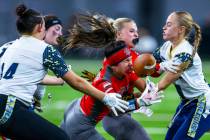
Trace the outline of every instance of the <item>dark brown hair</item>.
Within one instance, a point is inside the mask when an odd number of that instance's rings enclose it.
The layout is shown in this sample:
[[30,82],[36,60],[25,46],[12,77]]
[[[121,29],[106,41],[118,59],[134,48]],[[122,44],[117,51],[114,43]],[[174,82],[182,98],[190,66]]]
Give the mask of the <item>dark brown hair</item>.
[[18,19],[16,21],[16,25],[17,29],[21,34],[24,33],[31,34],[33,31],[36,25],[39,24],[43,23],[43,18],[40,13],[32,9],[27,9],[27,7],[23,4],[21,4],[16,7],[16,14],[18,17]]
[[116,31],[114,27],[108,21],[106,16],[102,15],[99,14],[95,15],[88,13],[86,14],[79,14],[75,16],[75,20],[72,26],[69,30],[70,35],[69,36],[68,40],[68,44],[66,47],[67,49],[75,47],[89,47],[100,48],[108,46],[113,43],[116,39]]

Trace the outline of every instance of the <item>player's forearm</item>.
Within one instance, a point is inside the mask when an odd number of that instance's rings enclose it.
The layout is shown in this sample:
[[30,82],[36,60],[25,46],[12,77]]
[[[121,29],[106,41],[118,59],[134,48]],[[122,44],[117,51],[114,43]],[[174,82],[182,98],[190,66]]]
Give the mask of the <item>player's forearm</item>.
[[46,85],[63,85],[64,84],[64,80],[62,78],[58,78],[54,76],[46,75],[42,81],[41,84]]
[[175,74],[170,72],[166,72],[166,73],[162,79],[158,82],[158,90],[160,91],[165,89],[172,83],[178,79],[181,75],[181,73],[177,73]]
[[67,72],[64,76],[63,78],[70,86],[79,91],[81,91],[81,92],[96,98],[100,100],[102,100],[103,99],[105,95],[104,92],[103,92],[99,90],[94,87],[88,82],[71,71],[72,72]]
[[140,91],[143,92],[146,87],[146,83],[143,79],[139,78],[134,82],[135,87]]

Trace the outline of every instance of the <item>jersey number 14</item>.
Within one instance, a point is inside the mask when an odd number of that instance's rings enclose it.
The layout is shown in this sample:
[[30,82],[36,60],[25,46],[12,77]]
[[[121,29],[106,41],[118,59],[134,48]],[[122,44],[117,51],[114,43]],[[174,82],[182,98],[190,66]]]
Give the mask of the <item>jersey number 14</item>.
[[18,63],[13,63],[8,69],[4,75],[3,76],[4,63],[3,63],[2,67],[1,70],[2,68],[2,73],[1,77],[5,79],[12,79],[14,74],[15,74],[16,70],[18,66]]

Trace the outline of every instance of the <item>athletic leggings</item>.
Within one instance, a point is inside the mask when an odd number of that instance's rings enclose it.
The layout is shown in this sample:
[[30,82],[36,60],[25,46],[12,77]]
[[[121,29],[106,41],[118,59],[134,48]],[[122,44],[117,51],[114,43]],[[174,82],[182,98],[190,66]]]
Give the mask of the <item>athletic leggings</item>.
[[[62,140],[67,140],[69,139],[65,132],[63,131],[58,127],[43,118],[35,113],[35,112],[31,110],[21,102],[17,100],[16,99],[13,110],[11,115],[6,122],[0,124],[0,134],[8,138],[14,139],[17,140]],[[8,96],[0,94],[0,118],[2,119],[3,114],[5,114],[5,110]]]
[[67,133],[71,140],[105,140],[97,131],[95,128],[96,123],[86,116],[84,115],[80,109],[80,99],[76,99],[78,100],[71,101],[73,102],[70,104],[65,112],[64,119],[62,123],[61,124],[61,128]]
[[124,114],[119,116],[114,116],[108,115],[110,116],[105,116],[102,121],[103,127],[105,130],[107,132],[117,140],[150,140],[150,139],[147,133],[144,129],[137,121],[133,119],[129,113]]

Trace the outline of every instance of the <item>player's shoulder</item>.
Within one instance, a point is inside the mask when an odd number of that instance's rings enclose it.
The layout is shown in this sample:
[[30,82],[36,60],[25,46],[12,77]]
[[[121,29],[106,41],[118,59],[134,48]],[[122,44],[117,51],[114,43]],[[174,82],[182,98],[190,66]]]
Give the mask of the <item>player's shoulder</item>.
[[10,41],[0,46],[0,48],[7,48],[13,44],[16,40],[12,40],[14,41]]
[[177,47],[176,52],[175,50],[176,54],[183,53],[192,54],[193,50],[193,46],[186,40],[183,40]]
[[169,47],[171,47],[172,43],[170,41],[166,41],[166,43],[165,41],[161,47],[162,50],[164,50]]
[[28,49],[29,47],[30,49],[35,47],[36,49],[43,48],[47,47],[49,44],[48,44],[43,40],[38,39],[32,36],[21,36],[18,40],[16,44],[17,44],[18,47],[24,47],[24,49],[26,45]]

